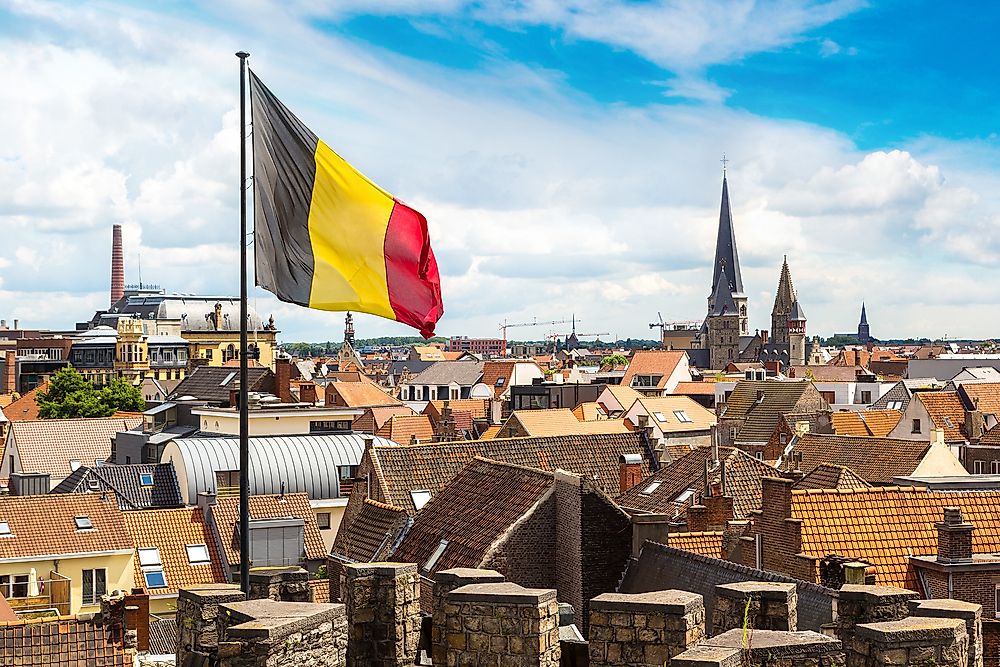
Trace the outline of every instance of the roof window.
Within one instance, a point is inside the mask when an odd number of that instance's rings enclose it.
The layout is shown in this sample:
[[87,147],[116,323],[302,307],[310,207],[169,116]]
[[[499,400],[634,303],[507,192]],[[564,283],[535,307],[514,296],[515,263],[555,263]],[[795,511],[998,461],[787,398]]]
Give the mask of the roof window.
[[0,521],[0,536],[12,535],[12,533],[9,522],[5,521]]
[[208,549],[206,544],[190,544],[185,546],[189,563],[193,565],[210,563],[211,561]]
[[660,422],[667,422],[667,418],[665,416],[662,412],[654,411],[653,415],[656,420]]
[[140,482],[141,486],[145,487],[149,487],[153,486],[154,482],[154,477],[152,473],[140,473]]
[[431,498],[431,492],[427,490],[414,490],[410,492],[411,498],[415,506],[418,511],[424,507]]
[[433,569],[443,554],[449,544],[449,540],[442,539],[422,567],[423,571],[428,572]]
[[672,412],[678,420],[683,423],[692,423],[693,421],[686,413],[684,410],[676,410]]
[[105,465],[106,460],[102,458],[97,458],[99,459],[95,459],[95,467],[101,467]]
[[656,491],[662,484],[663,482],[659,480],[652,482],[648,485],[641,491],[642,495],[650,495]]
[[96,478],[90,477],[87,482],[89,490],[96,491],[100,489],[100,481]]
[[74,520],[77,530],[88,530],[93,529],[93,525],[91,520],[89,516],[85,515],[74,516]]
[[225,378],[219,385],[220,387],[224,387],[230,383],[234,379],[237,374],[238,373],[234,371],[229,373]]
[[138,548],[138,553],[140,566],[158,566],[162,565],[159,549],[155,547],[149,548]]
[[153,589],[160,588],[166,588],[167,585],[164,572],[161,567],[153,570],[143,571],[144,580],[147,588]]
[[501,376],[497,378],[495,385],[496,387],[500,387],[504,386],[506,380],[505,376]]
[[75,471],[79,469],[81,466],[81,461],[78,459],[70,459],[69,463],[71,470],[71,471]]
[[694,493],[694,489],[688,489],[678,495],[674,502],[679,503],[685,503],[693,497]]

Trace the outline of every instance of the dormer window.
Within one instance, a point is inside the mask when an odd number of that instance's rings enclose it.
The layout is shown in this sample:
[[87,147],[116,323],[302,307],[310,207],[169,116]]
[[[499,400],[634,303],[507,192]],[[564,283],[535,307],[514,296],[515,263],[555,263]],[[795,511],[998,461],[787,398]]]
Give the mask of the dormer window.
[[74,522],[77,530],[89,530],[93,529],[93,525],[91,520],[89,516],[82,515],[74,517]]
[[100,489],[100,484],[98,479],[94,478],[89,478],[87,484],[88,482],[88,488],[92,491],[96,491]]

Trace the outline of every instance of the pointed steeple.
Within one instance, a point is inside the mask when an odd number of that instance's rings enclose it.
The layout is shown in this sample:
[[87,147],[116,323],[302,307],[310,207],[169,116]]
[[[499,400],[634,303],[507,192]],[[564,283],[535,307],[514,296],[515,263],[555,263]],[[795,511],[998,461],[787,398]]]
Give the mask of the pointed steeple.
[[732,220],[727,180],[724,176],[714,269],[713,280],[713,287],[718,284],[720,275],[724,275],[729,291],[734,294],[743,294],[743,286],[739,263],[735,233]]
[[788,321],[806,321],[806,316],[804,315],[804,311],[796,299],[792,304],[788,317]]
[[772,316],[777,315],[790,313],[793,305],[797,299],[793,286],[789,268],[787,262],[787,256],[785,256],[780,275],[779,282],[772,311]]
[[861,314],[860,325],[868,325],[866,313],[866,310],[865,303],[863,302]]
[[737,307],[723,274],[717,280],[712,299],[713,306],[708,316],[726,315],[737,314],[738,312]]

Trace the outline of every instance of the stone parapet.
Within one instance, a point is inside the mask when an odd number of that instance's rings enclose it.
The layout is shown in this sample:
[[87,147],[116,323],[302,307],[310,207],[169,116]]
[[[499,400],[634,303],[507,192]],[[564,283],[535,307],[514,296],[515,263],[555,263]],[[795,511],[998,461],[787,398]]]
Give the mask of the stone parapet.
[[482,665],[505,667],[558,667],[561,657],[558,621],[559,609],[555,590],[527,589],[509,582],[470,584],[457,588],[446,594],[445,605],[447,651],[445,664],[449,666]]
[[715,603],[712,619],[712,627],[715,634],[720,634],[729,630],[746,627],[756,630],[772,630],[793,631],[797,630],[797,599],[796,584],[790,583],[748,581],[715,586]]
[[704,601],[701,595],[684,591],[668,590],[636,594],[603,594],[591,600],[589,621],[590,663],[592,667],[617,665],[631,667],[662,666],[670,663],[671,658],[693,646],[704,637],[705,615]]
[[178,639],[176,657],[178,665],[195,664],[187,662],[191,656],[213,656],[217,650],[219,631],[218,625],[220,605],[244,601],[245,597],[237,585],[217,584],[213,585],[194,586],[179,590],[176,616]]
[[847,584],[839,589],[835,621],[839,637],[847,645],[856,625],[860,624],[901,620],[909,615],[909,602],[920,596],[913,591],[896,587]]
[[350,667],[394,667],[402,665],[413,665],[417,657],[420,628],[419,579],[416,564],[386,563],[346,564],[343,593],[349,620],[347,663]]
[[965,623],[962,619],[948,618],[909,617],[902,620],[857,625],[850,643],[847,647],[847,667],[966,667],[968,660],[968,636]]
[[222,667],[342,667],[346,665],[347,643],[347,621],[345,604],[318,604],[302,602],[285,602],[268,599],[257,599],[221,605],[219,620],[220,639],[217,650],[217,666]]
[[746,667],[844,667],[845,657],[841,642],[812,631],[799,632],[760,630],[744,631],[740,629],[734,629],[708,639],[698,646],[675,657],[671,663],[671,667],[732,667],[736,663]]
[[310,576],[306,570],[298,567],[282,567],[280,568],[254,568],[249,572],[250,586],[250,599],[269,599],[277,601],[304,602],[311,602],[313,595],[312,589],[309,584]]
[[447,649],[446,636],[448,631],[461,631],[461,619],[457,617],[452,619],[452,628],[448,625],[445,609],[447,594],[456,589],[470,584],[487,583],[501,583],[505,581],[505,576],[493,570],[465,568],[455,568],[438,572],[434,577],[432,600],[432,627],[431,631],[432,659],[434,665],[447,665]]
[[984,655],[983,646],[982,605],[950,599],[936,599],[932,600],[912,600],[909,605],[912,616],[961,619],[965,622],[968,639],[968,667],[983,667],[983,659]]

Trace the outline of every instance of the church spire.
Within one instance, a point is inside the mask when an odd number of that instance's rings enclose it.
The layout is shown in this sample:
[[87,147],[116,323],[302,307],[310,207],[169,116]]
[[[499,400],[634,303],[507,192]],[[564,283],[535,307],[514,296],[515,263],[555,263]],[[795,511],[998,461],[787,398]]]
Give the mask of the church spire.
[[865,303],[863,301],[861,313],[860,325],[868,325],[866,313]]
[[785,256],[780,275],[779,282],[772,311],[772,316],[788,314],[791,310],[793,305],[797,300],[793,286],[789,268],[787,262],[787,256]]
[[731,293],[735,295],[743,295],[743,288],[729,198],[727,178],[724,174],[720,215],[713,278],[713,289],[718,285],[720,276],[725,276],[725,281]]

